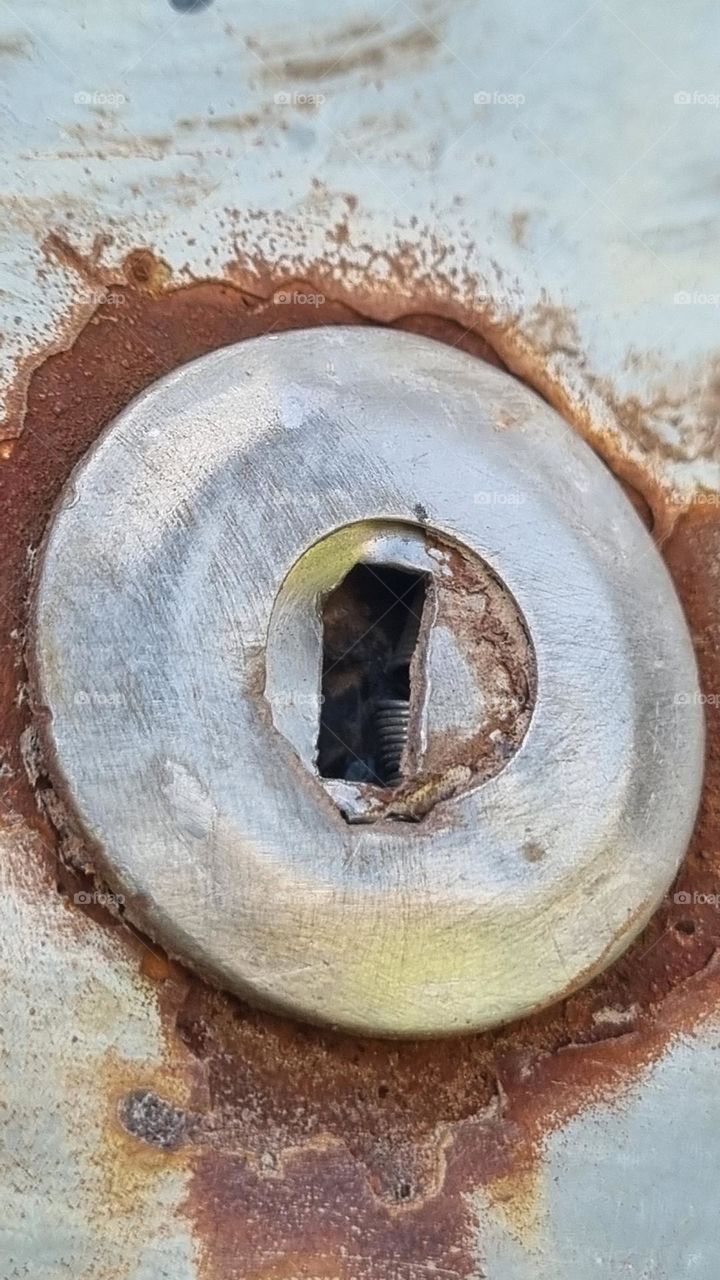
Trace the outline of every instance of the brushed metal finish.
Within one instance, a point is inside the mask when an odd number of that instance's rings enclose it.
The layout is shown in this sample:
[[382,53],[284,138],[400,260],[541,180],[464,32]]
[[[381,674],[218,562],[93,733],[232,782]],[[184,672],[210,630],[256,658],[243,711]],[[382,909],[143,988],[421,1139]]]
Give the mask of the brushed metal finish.
[[[312,1020],[383,1035],[434,1035],[486,1027],[538,1008],[579,985],[616,956],[646,922],[678,868],[695,817],[702,772],[703,730],[693,651],[671,582],[650,538],[608,471],[553,410],[507,375],[426,339],[390,331],[354,328],[302,331],[258,339],[209,355],[158,383],[117,418],[71,478],[45,541],[35,599],[34,686],[54,776],[97,852],[99,869],[125,893],[128,914],[153,936],[210,977],[255,1001]],[[264,693],[266,643],[274,605],[288,573],[308,549],[342,526],[374,520],[419,524],[480,558],[505,583],[527,624],[537,661],[537,700],[523,744],[498,775],[440,803],[419,823],[350,824],[277,728]]]

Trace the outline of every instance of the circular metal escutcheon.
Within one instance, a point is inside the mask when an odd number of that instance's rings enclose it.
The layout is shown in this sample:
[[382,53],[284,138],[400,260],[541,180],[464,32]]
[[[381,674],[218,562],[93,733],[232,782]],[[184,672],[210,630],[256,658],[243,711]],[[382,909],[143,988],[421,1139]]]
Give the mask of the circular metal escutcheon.
[[[482,1028],[532,1012],[581,985],[618,955],[646,923],[676,873],[694,823],[702,775],[703,728],[693,651],[673,586],[652,540],[606,467],[547,404],[507,374],[425,338],[374,328],[326,328],[262,337],[208,355],[157,383],[118,416],[74,473],[50,522],[36,583],[31,661],[36,705],[54,781],[94,852],[99,876],[124,894],[128,915],[171,953],[252,1002],[357,1032],[393,1036],[441,1035]],[[414,633],[387,630],[404,598],[413,599]],[[323,747],[322,733],[341,739],[338,753]]]

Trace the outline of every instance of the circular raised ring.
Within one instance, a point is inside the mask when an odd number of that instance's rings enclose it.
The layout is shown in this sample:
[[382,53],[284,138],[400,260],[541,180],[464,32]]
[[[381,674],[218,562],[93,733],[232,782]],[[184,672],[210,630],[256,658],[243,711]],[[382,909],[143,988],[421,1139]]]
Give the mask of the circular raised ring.
[[[703,731],[693,651],[672,584],[653,542],[610,473],[554,410],[507,374],[430,340],[393,331],[360,327],[316,329],[254,339],[203,357],[159,382],[117,416],[76,470],[55,512],[42,551],[34,602],[33,677],[36,703],[53,777],[94,851],[100,875],[124,892],[127,914],[163,945],[218,983],[261,1005],[364,1034],[437,1035],[482,1028],[534,1011],[578,986],[614,958],[647,921],[677,871],[693,826],[702,775]],[[515,751],[492,777],[469,774],[414,821],[349,821],[315,771],[277,724],[266,687],[268,642],[274,609],[293,567],[325,538],[368,521],[404,527],[478,557],[510,594],[530,635],[536,668],[533,712]],[[317,600],[338,575],[333,568],[316,582]]]

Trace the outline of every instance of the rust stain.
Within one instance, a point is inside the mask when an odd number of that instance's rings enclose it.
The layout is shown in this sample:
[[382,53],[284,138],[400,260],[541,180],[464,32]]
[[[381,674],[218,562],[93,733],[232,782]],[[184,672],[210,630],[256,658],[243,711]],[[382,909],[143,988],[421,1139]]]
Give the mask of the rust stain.
[[[193,1173],[185,1212],[194,1220],[206,1280],[296,1280],[326,1275],[334,1280],[407,1280],[434,1275],[462,1280],[477,1275],[476,1227],[469,1193],[481,1186],[513,1221],[532,1211],[546,1133],[586,1106],[617,1095],[665,1050],[672,1037],[697,1025],[717,1004],[720,914],[704,896],[720,892],[720,504],[699,500],[683,512],[671,506],[642,466],[629,466],[587,422],[583,428],[595,447],[633,489],[655,529],[689,619],[707,698],[708,744],[706,784],[696,833],[676,886],[690,901],[669,897],[628,953],[586,987],[544,1013],[493,1033],[440,1043],[393,1044],[343,1037],[250,1010],[144,946],[120,920],[109,921],[137,960],[163,1011],[170,1065],[149,1079],[138,1064],[106,1064],[108,1141],[100,1162],[113,1197],[135,1194],[133,1179],[174,1159]],[[33,557],[53,503],[72,468],[109,420],[138,392],[171,369],[216,347],[269,331],[320,324],[367,322],[368,307],[337,300],[326,277],[307,281],[306,291],[324,292],[329,300],[315,307],[277,300],[285,281],[267,276],[252,288],[212,280],[170,290],[166,266],[142,249],[127,259],[124,280],[111,279],[123,305],[100,304],[78,332],[77,312],[70,318],[65,344],[26,369],[26,387],[5,430],[13,448],[0,467],[0,732],[0,759],[9,768],[4,805],[43,835],[49,876],[82,875],[58,864],[56,833],[40,810],[23,764],[20,738],[31,726],[24,686],[23,629]],[[452,318],[443,295],[400,316],[391,283],[370,314],[500,363],[485,337]],[[144,1094],[188,1113],[181,1146],[176,1150],[146,1141],[121,1123],[129,1094]],[[572,327],[548,315],[540,317],[553,348],[574,346]],[[513,366],[528,365],[503,331],[497,345]],[[97,265],[71,255],[63,261],[96,280]]]
[[186,117],[177,120],[177,128],[188,132],[198,129],[230,130],[236,132],[241,132],[258,127],[269,114],[274,114],[264,111],[221,116],[211,115],[196,118]]
[[533,308],[529,320],[529,326],[541,349],[549,354],[560,353],[578,358],[583,348],[575,316],[569,309],[556,306],[549,303],[542,303]]
[[81,145],[82,150],[74,154],[81,156],[91,153],[102,158],[137,156],[154,156],[166,154],[172,150],[174,142],[171,134],[124,135],[112,132],[115,122],[112,115],[96,109],[92,112],[88,124],[65,124],[62,131],[64,136],[77,142]]
[[537,680],[534,650],[524,622],[504,586],[485,565],[475,564],[457,548],[438,542],[438,546],[446,555],[451,574],[440,578],[436,593],[435,627],[444,627],[455,639],[466,660],[475,670],[478,687],[483,689],[486,700],[487,722],[479,732],[466,737],[458,728],[440,733],[430,731],[427,748],[428,766],[434,770],[450,770],[454,767],[469,765],[474,778],[484,781],[498,773],[523,740],[532,714]]
[[522,248],[526,247],[527,239],[527,235],[531,214],[526,210],[518,210],[513,213],[510,218],[510,230],[513,243],[518,247]]
[[152,295],[156,296],[162,293],[169,283],[171,274],[169,266],[165,262],[146,250],[137,250],[129,254],[125,262],[125,272],[128,280],[138,288]]
[[[410,731],[402,768],[403,780],[393,789],[367,782],[357,784],[366,822],[397,818],[416,822],[428,816],[435,807],[471,784],[496,776],[519,747],[530,724],[537,680],[534,650],[524,622],[508,592],[489,568],[437,534],[427,538],[427,547],[443,566],[443,571],[431,585],[417,635],[411,668]],[[429,721],[421,734],[420,725],[428,669],[430,632],[452,634],[459,663],[473,671],[477,687],[483,689],[484,715],[482,727],[467,733],[461,724]],[[325,641],[330,653],[345,655],[350,642],[346,621],[352,612],[343,594],[345,583],[334,592],[324,613]],[[345,690],[350,677],[346,669],[340,675],[340,687]],[[428,518],[422,509],[417,513],[423,522]]]
[[99,267],[100,259],[105,248],[112,243],[112,237],[105,235],[96,235],[90,255],[83,255],[66,239],[56,232],[49,232],[43,244],[43,249],[47,258],[67,267],[82,279],[96,283],[102,281],[104,277]]
[[[149,1140],[138,1124],[138,1132],[133,1132],[128,1120],[133,1100],[149,1093],[163,1102],[168,1116],[184,1117],[184,1109],[193,1098],[193,1081],[176,1051],[174,1063],[169,1052],[161,1066],[118,1059],[113,1052],[109,1052],[101,1063],[94,1063],[85,1080],[79,1072],[74,1072],[73,1085],[79,1094],[97,1095],[99,1084],[105,1107],[101,1141],[96,1162],[97,1189],[104,1211],[123,1214],[144,1201],[155,1203],[169,1164],[181,1169],[188,1168],[190,1156],[183,1143]],[[145,1113],[148,1127],[152,1124],[150,1108],[146,1108]],[[108,1274],[117,1275],[117,1271],[108,1269]],[[137,1105],[136,1116],[142,1113]]]
[[14,57],[27,58],[31,56],[33,52],[33,43],[26,34],[19,34],[15,37],[8,37],[0,40],[0,57]]
[[291,48],[262,49],[258,41],[248,41],[249,46],[257,53],[264,65],[263,78],[267,83],[291,79],[315,83],[342,76],[357,70],[373,72],[386,69],[396,73],[403,64],[417,65],[418,59],[424,59],[440,46],[440,37],[425,24],[394,34],[382,31],[377,23],[357,28],[358,34],[348,40],[347,29],[337,34],[334,40],[329,41],[327,51],[320,54],[299,55]]

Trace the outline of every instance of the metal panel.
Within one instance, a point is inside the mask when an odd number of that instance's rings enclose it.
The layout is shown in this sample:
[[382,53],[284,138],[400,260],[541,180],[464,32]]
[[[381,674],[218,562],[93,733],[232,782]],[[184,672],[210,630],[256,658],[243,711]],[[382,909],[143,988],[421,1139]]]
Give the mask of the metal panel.
[[[460,2],[241,5],[222,0],[187,14],[165,5],[79,0],[60,8],[34,1],[0,9],[0,331],[4,425],[0,434],[2,597],[0,736],[4,859],[0,948],[4,981],[0,1275],[135,1280],[316,1280],[527,1280],[531,1277],[717,1277],[712,1169],[717,1145],[712,1079],[717,997],[720,636],[720,462],[718,448],[717,9],[706,0],[683,5]],[[374,319],[429,333],[508,367],[549,399],[614,468],[661,543],[689,617],[702,674],[710,743],[706,789],[695,839],[675,891],[626,958],[563,1006],[501,1032],[446,1044],[394,1047],[308,1030],[253,1012],[204,987],[124,925],[109,903],[75,900],[96,890],[43,770],[27,707],[23,658],[24,606],[34,557],[51,505],[69,471],[111,416],[153,379],[204,350],[274,328]]]

